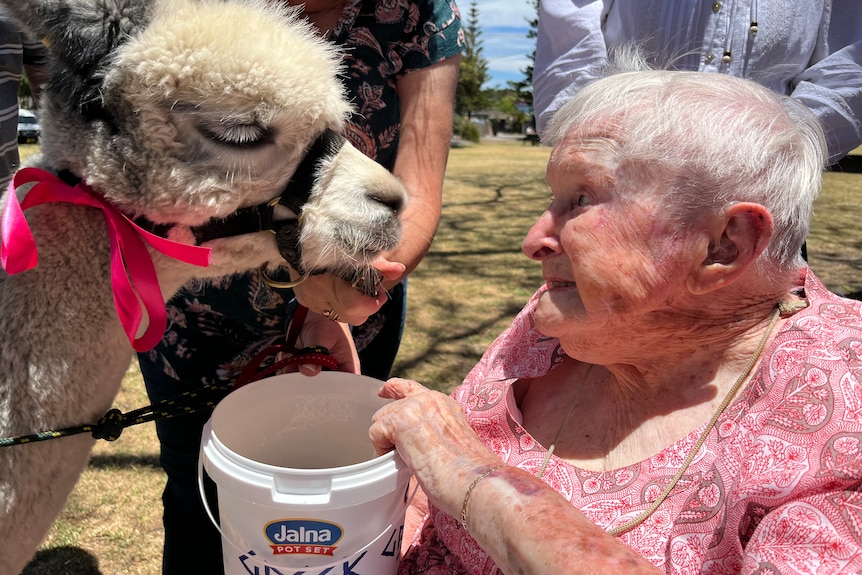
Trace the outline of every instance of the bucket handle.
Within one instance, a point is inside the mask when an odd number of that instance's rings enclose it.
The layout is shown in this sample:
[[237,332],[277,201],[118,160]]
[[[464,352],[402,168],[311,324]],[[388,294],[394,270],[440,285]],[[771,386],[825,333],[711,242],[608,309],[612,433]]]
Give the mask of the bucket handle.
[[203,457],[199,455],[198,464],[197,482],[198,484],[199,494],[204,508],[207,515],[213,525],[226,540],[230,541],[230,538],[222,530],[219,523],[215,518],[210,508],[208,500],[205,492],[205,488],[203,478]]
[[[412,493],[409,497],[405,503],[405,508],[409,508],[411,504],[419,489],[419,485],[418,480],[417,480]],[[415,480],[415,476],[414,475],[411,479],[411,480]],[[409,481],[408,484],[409,486]]]
[[[242,551],[243,547],[239,545],[223,531],[219,523],[215,518],[210,507],[206,496],[203,478],[203,457],[199,457],[197,479],[199,492],[203,506],[208,517],[213,525],[225,540],[233,547],[238,550]],[[394,522],[390,521],[390,524],[376,537],[369,543],[360,549],[350,554],[350,556],[361,554],[370,548],[393,527]],[[316,569],[323,569],[330,568],[343,562],[344,558],[328,564],[313,567]],[[406,502],[404,508],[408,507],[417,493],[419,486],[417,481],[412,493]],[[262,562],[264,561],[256,556],[248,556],[252,562]]]

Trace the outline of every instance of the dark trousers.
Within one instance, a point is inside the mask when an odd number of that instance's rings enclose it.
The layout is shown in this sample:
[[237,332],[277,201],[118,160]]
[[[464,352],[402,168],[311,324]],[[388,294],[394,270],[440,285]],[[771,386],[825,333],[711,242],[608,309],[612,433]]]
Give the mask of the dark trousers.
[[406,315],[406,299],[407,279],[389,291],[390,298],[377,313],[385,317],[381,330],[366,347],[359,351],[360,364],[363,375],[373,377],[384,381],[389,378],[397,353],[402,338]]
[[[160,463],[168,478],[162,498],[163,502],[164,547],[163,562],[163,574],[223,574],[223,560],[220,534],[208,517],[202,504],[198,484],[198,460],[203,427],[211,415],[211,409],[200,413],[156,420],[156,429],[160,444]],[[174,398],[185,390],[181,383],[147,364],[141,362],[141,368],[151,402]],[[206,476],[204,481],[210,507],[217,516],[217,501],[215,484]]]

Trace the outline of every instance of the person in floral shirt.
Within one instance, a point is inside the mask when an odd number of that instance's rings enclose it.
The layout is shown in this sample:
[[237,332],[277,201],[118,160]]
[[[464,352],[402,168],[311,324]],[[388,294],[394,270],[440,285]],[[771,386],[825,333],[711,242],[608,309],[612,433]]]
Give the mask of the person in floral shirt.
[[[406,266],[402,278],[384,283],[377,297],[364,296],[343,280],[330,275],[312,276],[292,290],[272,288],[256,273],[187,284],[168,304],[169,325],[161,342],[153,350],[139,354],[139,364],[152,402],[173,398],[207,384],[228,384],[259,351],[283,340],[298,302],[311,310],[298,343],[328,347],[344,371],[357,371],[383,379],[387,378],[400,343],[406,306],[406,277],[426,254],[439,222],[443,180],[451,136],[454,95],[464,40],[458,9],[453,0],[287,0],[323,37],[343,50],[344,72],[342,80],[355,109],[343,134],[355,147],[391,171],[405,184],[410,197],[402,215],[403,243],[386,259]],[[169,478],[163,495],[165,534],[163,573],[221,573],[220,536],[202,508],[197,482],[197,464],[201,432],[211,412],[206,411],[178,418],[158,420],[156,424],[161,446],[160,461]],[[350,327],[357,348],[337,347]],[[325,312],[341,319],[341,323],[330,322],[320,315]],[[286,271],[274,280],[290,281]]]
[[524,254],[541,263],[545,283],[450,397],[404,379],[390,379],[380,396],[396,399],[376,413],[370,432],[379,452],[394,448],[414,471],[425,496],[412,508],[400,574],[515,574],[845,574],[862,572],[862,305],[829,292],[800,258],[827,153],[823,131],[809,110],[750,81],[722,75],[646,70],[622,53],[624,73],[612,74],[586,87],[558,111],[548,129],[553,145],[546,176],[554,198],[523,241]]

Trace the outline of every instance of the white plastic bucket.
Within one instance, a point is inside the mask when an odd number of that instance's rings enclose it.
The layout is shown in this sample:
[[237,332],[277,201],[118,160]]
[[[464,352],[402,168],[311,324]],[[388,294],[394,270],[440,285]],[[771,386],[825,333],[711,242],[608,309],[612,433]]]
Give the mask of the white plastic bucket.
[[200,465],[216,483],[226,575],[275,575],[353,573],[392,575],[397,571],[411,473],[394,451],[377,458],[367,433],[373,413],[389,401],[376,396],[382,382],[372,378],[337,372],[325,372],[313,377],[291,374],[262,379],[235,390],[219,403],[202,433]]

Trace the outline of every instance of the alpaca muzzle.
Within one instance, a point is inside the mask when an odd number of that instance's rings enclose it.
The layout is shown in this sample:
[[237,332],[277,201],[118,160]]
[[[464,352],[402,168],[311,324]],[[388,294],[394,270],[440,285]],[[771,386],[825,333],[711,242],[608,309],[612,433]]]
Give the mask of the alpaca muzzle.
[[[280,195],[265,203],[240,209],[225,218],[215,218],[202,225],[190,228],[198,245],[218,239],[270,230],[275,235],[280,255],[300,276],[305,276],[299,240],[301,221],[300,214],[303,206],[307,203],[314,185],[318,166],[324,161],[336,155],[345,142],[344,137],[328,128],[313,143]],[[154,224],[144,217],[135,218],[135,223],[155,234],[165,237],[174,224]],[[284,206],[294,214],[295,218],[281,219],[276,216],[277,206]]]
[[[346,141],[339,133],[326,129],[313,143],[280,195],[265,203],[243,208],[224,218],[215,218],[202,225],[190,228],[198,245],[218,239],[264,231],[268,231],[274,234],[279,253],[285,261],[300,277],[296,281],[282,282],[271,279],[261,270],[262,279],[273,288],[286,289],[295,287],[310,275],[325,273],[325,270],[306,271],[302,263],[302,252],[300,242],[300,235],[302,227],[301,209],[308,201],[316,182],[318,169],[322,163],[336,156]],[[354,270],[341,277],[362,293],[372,296],[377,296],[377,287],[382,281],[382,275],[374,269]],[[165,237],[173,224],[155,224],[143,217],[135,218],[135,223],[155,234]],[[288,209],[294,217],[279,217],[276,212],[280,206]]]

